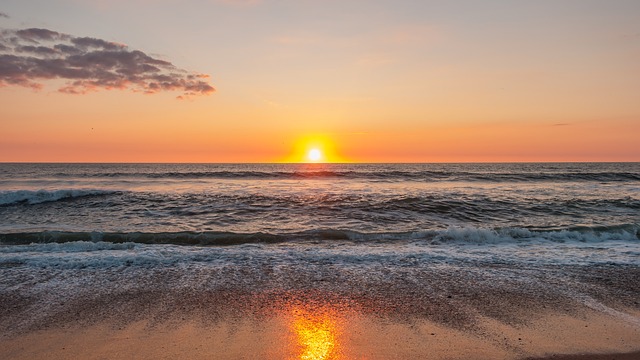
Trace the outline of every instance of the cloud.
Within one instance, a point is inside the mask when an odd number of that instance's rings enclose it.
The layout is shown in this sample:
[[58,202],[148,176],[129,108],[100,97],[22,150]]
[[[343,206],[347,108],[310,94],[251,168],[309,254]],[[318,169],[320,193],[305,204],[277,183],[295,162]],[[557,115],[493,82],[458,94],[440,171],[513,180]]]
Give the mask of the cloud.
[[10,18],[6,13],[0,12],[0,18]]
[[124,89],[151,94],[166,91],[178,91],[183,93],[178,98],[182,99],[186,97],[212,94],[215,90],[208,82],[208,75],[191,72],[178,68],[168,61],[157,59],[138,50],[132,50],[126,45],[89,37],[77,37],[46,29],[31,28],[19,30],[0,30],[0,86],[22,86],[40,90],[46,80],[63,79],[68,82],[57,91],[72,94],[81,94],[102,89]]

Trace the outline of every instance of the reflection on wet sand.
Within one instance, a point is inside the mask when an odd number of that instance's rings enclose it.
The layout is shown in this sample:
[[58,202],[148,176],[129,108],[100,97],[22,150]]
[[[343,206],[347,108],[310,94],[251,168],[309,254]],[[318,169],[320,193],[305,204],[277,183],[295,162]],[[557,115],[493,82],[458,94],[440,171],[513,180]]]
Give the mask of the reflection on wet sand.
[[[163,323],[154,322],[152,317],[135,322],[117,323],[106,321],[90,326],[45,329],[3,337],[0,349],[0,358],[23,360],[46,358],[53,360],[78,359],[198,359],[333,360],[356,359],[432,359],[516,360],[556,353],[604,353],[636,351],[640,342],[640,332],[636,324],[623,321],[608,314],[582,312],[579,317],[555,313],[544,314],[536,319],[529,319],[528,325],[510,324],[486,317],[478,317],[475,328],[460,329],[427,320],[415,313],[410,317],[399,317],[389,313],[374,313],[367,309],[334,299],[322,301],[289,297],[281,302],[263,301],[264,308],[249,306],[249,302],[224,302],[215,304],[230,307],[241,304],[237,311],[205,323],[202,312],[195,318],[166,319]],[[135,313],[124,313],[132,319]]]
[[290,328],[294,335],[296,340],[296,350],[297,358],[301,360],[321,360],[338,359],[341,352],[340,347],[339,317],[332,310],[327,308],[317,309],[310,309],[300,306],[295,306],[291,308],[291,317]]

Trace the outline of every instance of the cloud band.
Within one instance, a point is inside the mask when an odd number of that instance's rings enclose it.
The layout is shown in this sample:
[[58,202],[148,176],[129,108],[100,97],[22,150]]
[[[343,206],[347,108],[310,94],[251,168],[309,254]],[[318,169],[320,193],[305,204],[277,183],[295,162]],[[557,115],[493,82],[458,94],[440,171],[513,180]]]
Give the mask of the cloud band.
[[208,75],[188,71],[178,68],[168,61],[157,59],[138,50],[132,50],[125,45],[89,37],[76,37],[46,29],[31,28],[18,30],[0,30],[0,86],[22,86],[37,89],[42,88],[45,80],[64,79],[68,82],[58,90],[65,93],[81,94],[102,89],[127,89],[150,94],[167,91],[178,91],[183,93],[177,98],[212,94],[215,90],[208,82]]

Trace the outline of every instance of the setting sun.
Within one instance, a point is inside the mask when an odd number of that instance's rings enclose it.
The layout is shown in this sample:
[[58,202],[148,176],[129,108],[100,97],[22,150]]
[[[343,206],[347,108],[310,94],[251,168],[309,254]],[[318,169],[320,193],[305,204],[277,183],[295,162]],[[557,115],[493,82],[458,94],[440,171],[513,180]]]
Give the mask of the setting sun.
[[317,133],[313,133],[300,136],[291,143],[290,151],[288,155],[278,161],[288,163],[346,163],[350,162],[348,158],[341,156],[341,149],[338,148],[334,137],[327,134]]
[[307,157],[310,161],[315,162],[317,162],[321,160],[322,158],[322,153],[319,149],[315,148],[313,148],[308,152]]

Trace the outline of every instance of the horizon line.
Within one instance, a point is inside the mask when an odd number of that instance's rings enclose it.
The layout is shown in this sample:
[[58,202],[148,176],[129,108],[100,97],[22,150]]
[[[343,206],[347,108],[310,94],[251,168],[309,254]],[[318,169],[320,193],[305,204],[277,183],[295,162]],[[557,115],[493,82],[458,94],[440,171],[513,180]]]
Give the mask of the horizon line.
[[448,162],[444,161],[422,162],[134,162],[120,162],[116,161],[98,162],[74,161],[0,161],[0,164],[175,164],[228,165],[350,165],[399,164],[397,165],[410,164],[539,164],[546,163],[551,164],[580,163],[640,163],[640,159],[636,161],[458,161]]

